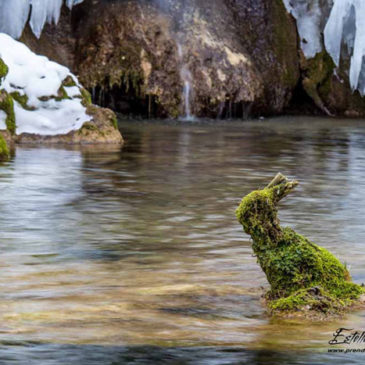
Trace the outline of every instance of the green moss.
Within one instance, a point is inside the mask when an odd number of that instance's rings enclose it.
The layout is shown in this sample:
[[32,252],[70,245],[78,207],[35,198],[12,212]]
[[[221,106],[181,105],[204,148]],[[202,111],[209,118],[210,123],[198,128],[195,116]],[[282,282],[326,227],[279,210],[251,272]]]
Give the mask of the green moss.
[[10,93],[11,97],[12,95],[13,100],[17,101],[22,107],[23,109],[32,111],[33,110],[36,108],[28,106],[28,96],[24,94],[25,95],[21,95],[18,91]]
[[77,86],[76,83],[73,78],[70,75],[68,76],[63,80],[62,85],[65,87],[72,87]]
[[97,131],[99,130],[97,126],[93,123],[89,122],[85,122],[82,127],[82,129],[88,130],[91,131]]
[[118,124],[117,117],[114,115],[112,118],[112,124],[114,128],[118,130]]
[[294,88],[299,80],[299,65],[297,57],[297,36],[288,31],[291,25],[291,20],[289,15],[282,0],[274,0],[270,2],[271,14],[271,19],[274,20],[272,32],[272,45],[275,55],[283,66],[283,67],[280,73],[281,78],[287,87]]
[[6,142],[2,134],[0,134],[0,160],[4,160],[8,159],[10,155],[8,147]]
[[57,96],[55,98],[56,101],[61,101],[66,99],[70,99],[63,85],[62,84],[58,91]]
[[83,106],[88,107],[90,105],[92,105],[92,100],[91,95],[88,90],[84,89],[86,88],[81,88],[80,91],[81,92],[82,104]]
[[8,94],[5,90],[0,90],[0,110],[3,110],[7,115],[6,121],[7,129],[13,134],[14,134],[16,129],[16,125],[14,109],[14,102],[12,96]]
[[0,84],[1,84],[4,78],[5,78],[8,73],[8,67],[0,57]]
[[322,312],[327,313],[336,313],[341,311],[346,307],[346,302],[340,299],[334,298],[331,294],[320,288],[316,287],[308,289],[303,289],[299,290],[291,295],[287,297],[272,301],[269,304],[270,309],[274,311],[283,312],[288,312],[295,311],[299,310],[304,307],[309,310],[313,310]]
[[333,61],[326,51],[321,52],[316,54],[314,58],[302,61],[303,77],[302,85],[305,91],[312,99],[317,106],[328,114],[329,113],[325,106],[323,102],[328,96],[331,90],[331,86],[332,82],[331,80],[335,66]]
[[290,228],[281,228],[278,216],[277,205],[281,199],[291,192],[297,185],[297,181],[290,181],[279,174],[268,187],[262,190],[255,191],[246,196],[242,201],[236,212],[237,217],[247,234],[251,235],[253,242],[252,247],[259,263],[264,272],[271,287],[268,297],[272,309],[277,310],[298,308],[309,305],[313,309],[320,308],[319,304],[313,307],[313,301],[322,301],[311,294],[312,288],[319,288],[324,301],[330,302],[335,309],[341,304],[346,305],[359,298],[364,291],[362,287],[351,282],[351,277],[346,267],[333,255],[327,250],[313,243]]

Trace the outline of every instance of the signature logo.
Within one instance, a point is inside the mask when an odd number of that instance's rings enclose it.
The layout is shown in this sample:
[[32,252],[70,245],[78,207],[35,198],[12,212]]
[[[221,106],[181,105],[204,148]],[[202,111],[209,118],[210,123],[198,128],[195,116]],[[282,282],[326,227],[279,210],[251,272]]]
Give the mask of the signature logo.
[[329,342],[330,345],[339,345],[343,344],[345,345],[360,344],[364,344],[365,342],[365,331],[357,331],[353,329],[342,328],[338,328],[333,335],[333,340],[332,338]]

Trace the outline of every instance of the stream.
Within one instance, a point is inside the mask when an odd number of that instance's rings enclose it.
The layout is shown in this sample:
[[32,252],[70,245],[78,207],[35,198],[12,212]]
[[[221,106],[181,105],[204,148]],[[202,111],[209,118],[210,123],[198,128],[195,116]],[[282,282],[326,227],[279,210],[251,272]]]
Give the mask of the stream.
[[249,240],[235,219],[235,210],[244,195],[267,184],[278,171],[302,182],[296,192],[281,204],[280,217],[283,225],[288,225],[338,256],[349,268],[355,283],[365,283],[365,125],[363,121],[340,120],[300,117],[286,117],[260,121],[201,121],[197,122],[151,121],[119,122],[126,143],[123,149],[100,147],[18,147],[15,155],[9,162],[0,164],[0,270],[0,363],[55,364],[133,364],[156,363],[181,364],[363,364],[365,353],[328,353],[334,330],[343,327],[365,331],[365,310],[356,310],[340,320],[312,323],[269,318],[259,300],[268,284],[252,253]]

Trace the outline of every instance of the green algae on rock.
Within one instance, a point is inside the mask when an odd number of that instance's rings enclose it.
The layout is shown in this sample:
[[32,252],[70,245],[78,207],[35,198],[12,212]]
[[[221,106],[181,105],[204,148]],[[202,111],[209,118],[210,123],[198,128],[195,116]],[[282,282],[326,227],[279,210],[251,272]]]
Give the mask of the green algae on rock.
[[15,134],[16,129],[16,125],[14,107],[14,102],[12,96],[9,94],[4,90],[0,90],[0,110],[1,110],[5,112],[7,116],[5,121],[7,128],[11,133],[11,134]]
[[358,300],[364,292],[363,288],[351,281],[351,277],[346,267],[333,255],[325,249],[313,243],[290,228],[280,227],[277,204],[299,184],[294,180],[289,180],[279,173],[266,188],[252,192],[245,197],[236,211],[236,215],[245,232],[251,236],[253,240],[252,246],[257,259],[271,286],[271,290],[266,295],[267,303],[270,311],[274,314],[283,314],[296,312],[303,313],[337,314]]
[[8,73],[8,67],[0,57],[0,85],[1,83]]
[[3,161],[8,159],[10,155],[9,149],[8,148],[7,143],[5,139],[1,133],[0,134],[0,161]]

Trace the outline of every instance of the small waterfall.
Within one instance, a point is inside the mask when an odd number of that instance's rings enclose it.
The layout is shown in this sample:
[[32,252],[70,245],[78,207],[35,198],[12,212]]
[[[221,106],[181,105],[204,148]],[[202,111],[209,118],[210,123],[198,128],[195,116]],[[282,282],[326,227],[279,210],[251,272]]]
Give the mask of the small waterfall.
[[180,43],[177,43],[179,59],[180,61],[180,77],[183,84],[183,95],[182,99],[184,103],[184,114],[181,118],[185,121],[194,121],[195,119],[194,115],[191,112],[191,107],[190,103],[191,97],[191,93],[192,75],[186,63],[184,63],[184,56],[183,49]]

